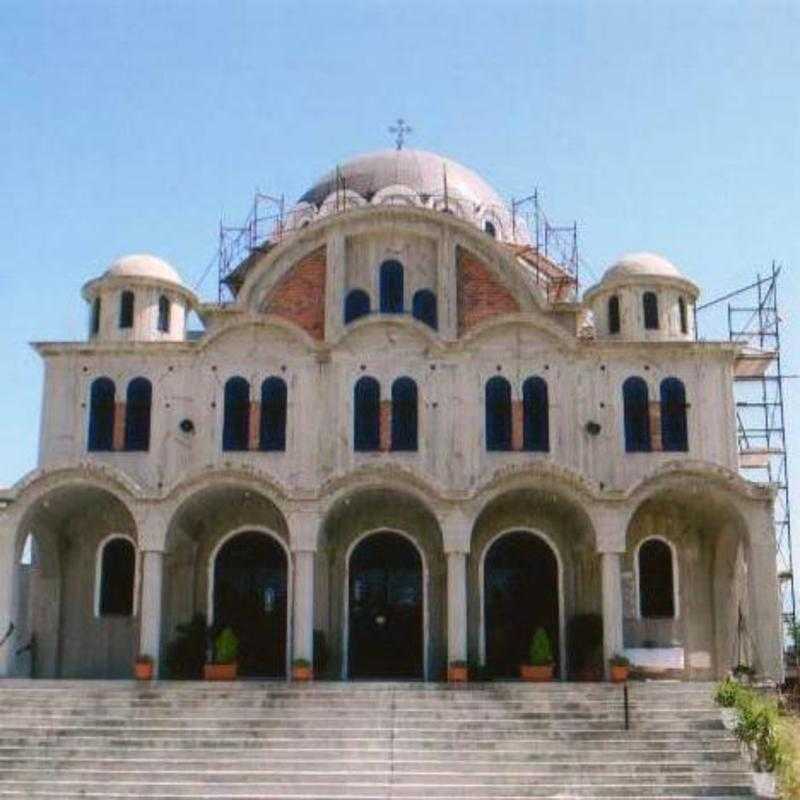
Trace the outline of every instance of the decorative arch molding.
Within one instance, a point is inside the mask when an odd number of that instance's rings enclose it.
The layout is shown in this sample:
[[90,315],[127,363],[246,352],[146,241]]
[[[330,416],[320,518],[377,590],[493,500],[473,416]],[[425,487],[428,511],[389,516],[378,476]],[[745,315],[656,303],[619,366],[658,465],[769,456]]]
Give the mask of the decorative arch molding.
[[566,616],[564,574],[564,564],[562,555],[552,538],[539,529],[525,526],[513,526],[502,530],[492,536],[485,544],[480,554],[478,568],[479,596],[479,664],[486,665],[486,629],[485,564],[486,558],[493,545],[503,537],[511,533],[520,532],[535,536],[542,540],[550,549],[555,557],[557,566],[558,592],[559,651],[561,670],[561,681],[566,680],[567,667],[566,652]]
[[422,569],[423,604],[423,649],[422,660],[423,681],[428,681],[428,663],[430,631],[429,614],[429,566],[424,550],[413,536],[404,530],[392,527],[383,526],[364,531],[355,537],[348,547],[345,556],[345,565],[343,585],[342,644],[342,657],[341,672],[342,680],[348,680],[350,624],[350,565],[352,556],[359,544],[371,536],[380,533],[389,533],[403,537],[414,547],[421,561]]
[[[454,244],[462,246],[482,261],[492,271],[493,275],[518,296],[521,301],[532,309],[537,306],[541,309],[548,307],[545,299],[533,291],[510,249],[488,236],[471,221],[433,209],[419,206],[369,203],[337,214],[315,218],[314,222],[285,237],[266,253],[253,254],[249,272],[238,294],[237,306],[242,309],[251,309],[256,312],[283,276],[301,260],[325,245],[330,231],[337,227],[346,236],[364,231],[379,232],[382,225],[394,234],[427,235],[439,238],[443,227],[452,232]],[[428,230],[420,231],[421,224],[427,226]]]
[[320,342],[311,337],[309,333],[298,325],[285,318],[272,314],[255,314],[247,312],[241,312],[233,315],[210,333],[199,340],[198,345],[199,352],[203,352],[211,349],[228,336],[248,330],[262,330],[266,333],[277,330],[288,335],[310,353],[318,352],[324,349]]
[[[396,315],[383,315],[376,312],[353,321],[344,326],[337,338],[330,343],[332,348],[344,344],[350,339],[359,335],[365,336],[372,332],[384,334],[388,331],[394,330],[401,331],[420,341],[421,346],[442,355],[446,350],[438,336],[437,332],[424,323],[414,318],[410,314]],[[382,345],[385,346],[385,338],[382,338]]]
[[121,539],[130,543],[134,551],[134,574],[133,587],[132,610],[131,617],[136,618],[139,614],[139,609],[141,578],[141,563],[140,550],[135,538],[127,533],[113,532],[104,537],[97,545],[95,560],[94,588],[93,601],[93,614],[96,619],[101,617],[101,604],[103,560],[105,547],[114,540]]
[[284,553],[286,559],[287,579],[286,643],[286,657],[285,672],[287,681],[291,679],[292,650],[292,622],[294,614],[293,579],[293,567],[291,550],[287,542],[275,531],[267,527],[256,524],[238,526],[224,534],[215,545],[208,558],[207,571],[206,621],[209,627],[214,623],[214,591],[216,559],[225,544],[241,534],[251,532],[262,534],[278,543]]
[[285,517],[280,505],[288,502],[289,494],[285,487],[271,475],[255,469],[236,468],[229,469],[215,467],[202,469],[189,474],[186,478],[169,488],[163,498],[172,501],[175,514],[184,503],[198,493],[216,487],[239,488],[259,494],[278,508]]
[[532,328],[542,333],[550,339],[564,351],[575,352],[579,347],[579,339],[555,324],[538,309],[531,311],[522,311],[514,313],[507,313],[488,318],[478,323],[465,332],[459,339],[459,345],[466,348],[478,343],[481,339],[490,337],[498,330],[505,327],[514,328]]
[[643,545],[651,541],[659,541],[666,545],[669,549],[671,557],[673,600],[674,613],[672,619],[676,620],[680,619],[680,564],[677,547],[671,539],[659,534],[647,534],[637,543],[633,551],[635,610],[636,620],[642,620],[641,607],[641,585],[639,556]]

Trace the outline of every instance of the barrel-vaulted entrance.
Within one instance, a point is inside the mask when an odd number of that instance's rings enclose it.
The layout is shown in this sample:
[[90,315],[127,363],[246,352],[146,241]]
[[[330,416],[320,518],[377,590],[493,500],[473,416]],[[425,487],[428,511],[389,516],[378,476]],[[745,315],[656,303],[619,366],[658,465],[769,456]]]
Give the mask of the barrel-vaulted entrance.
[[395,678],[418,679],[423,678],[427,635],[425,623],[426,615],[425,568],[422,554],[410,538],[401,532],[384,530],[367,534],[353,544],[349,554],[346,604],[348,676],[353,679],[366,678]]

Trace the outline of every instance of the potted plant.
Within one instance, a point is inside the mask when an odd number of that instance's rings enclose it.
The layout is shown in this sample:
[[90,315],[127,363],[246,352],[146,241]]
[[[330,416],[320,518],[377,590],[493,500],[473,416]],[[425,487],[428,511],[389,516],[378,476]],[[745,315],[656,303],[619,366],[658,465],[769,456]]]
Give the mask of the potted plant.
[[468,666],[466,661],[460,660],[452,660],[448,666],[447,677],[449,682],[468,682]]
[[238,668],[237,658],[238,652],[238,640],[231,627],[226,627],[219,635],[214,642],[213,653],[213,661],[204,665],[204,676],[205,680],[222,681],[236,680]]
[[737,722],[738,714],[736,706],[741,692],[741,685],[730,677],[728,677],[719,684],[715,693],[715,700],[720,707],[721,719],[724,727],[728,730],[734,730]]
[[615,683],[621,683],[628,680],[630,669],[630,662],[628,658],[621,654],[616,654],[609,660],[610,672],[610,680]]
[[532,639],[529,652],[529,663],[520,665],[520,674],[522,679],[526,681],[543,682],[553,680],[554,661],[549,637],[543,628],[538,628]]
[[152,679],[154,670],[154,661],[151,655],[144,654],[140,654],[135,658],[134,669],[134,673],[137,680],[142,681],[148,681]]
[[310,660],[299,658],[292,661],[292,679],[296,681],[309,681],[313,679],[313,670]]

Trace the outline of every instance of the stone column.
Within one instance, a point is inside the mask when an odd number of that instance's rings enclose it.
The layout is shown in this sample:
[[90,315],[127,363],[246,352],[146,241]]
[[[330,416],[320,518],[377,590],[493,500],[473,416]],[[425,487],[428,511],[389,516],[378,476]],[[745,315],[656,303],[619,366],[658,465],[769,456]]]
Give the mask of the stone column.
[[622,652],[624,648],[623,631],[621,581],[621,555],[617,552],[601,552],[602,566],[602,592],[604,659],[604,668],[607,678],[609,673],[609,660],[614,654]]
[[470,548],[472,520],[459,509],[448,513],[440,522],[442,530],[444,550],[447,557],[447,600],[448,664],[453,661],[467,661],[467,558]]
[[[0,518],[0,638],[4,637],[11,623],[19,627],[14,606],[15,602],[17,574],[16,567],[15,528]],[[12,634],[4,645],[0,646],[0,678],[12,676],[15,664],[14,651],[18,645],[18,637]]]
[[293,562],[292,659],[306,659],[313,664],[314,600],[314,564],[317,546],[317,538],[321,523],[321,514],[315,509],[291,512],[288,517],[290,540]]
[[153,657],[154,662],[154,677],[158,678],[160,662],[162,606],[164,551],[146,550],[141,553],[141,601],[139,610],[140,620],[140,637],[139,652]]
[[466,572],[467,553],[458,551],[447,552],[447,593],[448,641],[448,663],[467,660],[467,601]]

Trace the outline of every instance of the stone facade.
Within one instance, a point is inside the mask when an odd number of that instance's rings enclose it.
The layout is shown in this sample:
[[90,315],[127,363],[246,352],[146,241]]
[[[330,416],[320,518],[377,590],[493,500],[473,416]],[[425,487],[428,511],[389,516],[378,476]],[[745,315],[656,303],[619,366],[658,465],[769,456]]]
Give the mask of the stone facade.
[[[782,666],[771,491],[738,477],[732,380],[737,348],[728,342],[695,342],[693,311],[698,289],[665,260],[644,253],[623,259],[580,301],[554,298],[523,259],[502,213],[493,210],[499,231],[487,235],[478,196],[460,201],[473,215],[451,212],[414,185],[403,190],[378,185],[376,194],[335,208],[329,201],[295,212],[304,222],[249,257],[233,305],[200,304],[169,267],[151,257],[132,257],[84,288],[94,318],[89,341],[36,343],[46,369],[38,468],[5,493],[0,523],[0,626],[17,625],[11,645],[0,649],[0,675],[29,674],[30,660],[14,651],[36,633],[36,675],[52,677],[128,676],[137,650],[162,660],[178,626],[199,612],[214,623],[216,562],[223,547],[240,533],[259,532],[278,542],[285,560],[286,610],[281,633],[286,675],[293,659],[312,659],[316,630],[326,643],[328,676],[348,678],[353,666],[354,553],[374,533],[392,532],[410,541],[419,557],[422,592],[419,603],[422,662],[419,678],[440,679],[449,660],[484,665],[495,638],[487,596],[490,549],[508,533],[527,533],[554,553],[551,634],[561,676],[567,677],[576,644],[567,633],[575,616],[602,619],[603,655],[651,649],[656,662],[680,654],[672,671],[687,679],[714,678],[744,658],[766,677],[780,679]],[[127,536],[135,545],[134,601],[129,614],[98,614],[104,544],[110,535]],[[673,614],[643,619],[639,545],[657,536],[672,552]],[[354,448],[355,384],[366,375],[379,382],[379,446],[363,451]],[[393,449],[392,386],[402,376],[416,384],[417,449]],[[643,380],[650,398],[648,448],[631,451],[626,432],[623,385],[632,375]],[[526,450],[524,381],[534,375],[546,381],[548,447]],[[661,440],[664,380],[673,378],[685,388],[686,448],[669,450]],[[285,384],[285,442],[272,450],[263,448],[262,383],[277,377]],[[498,375],[510,386],[510,447],[488,447],[487,384]],[[249,383],[245,447],[226,449],[226,387],[234,376]],[[92,447],[93,388],[101,377],[115,385],[112,447]],[[152,387],[147,448],[132,448],[130,381],[144,376]],[[383,313],[379,266],[390,259],[403,265],[402,313]],[[345,323],[346,294],[356,288],[368,294],[371,313]],[[410,313],[421,290],[435,294],[437,328]],[[123,291],[134,293],[134,323],[121,332],[117,319]],[[641,306],[644,293],[654,293],[661,319],[649,328]],[[187,337],[184,320],[194,308],[205,325],[201,337]],[[473,190],[467,172],[448,204]],[[616,329],[609,310],[612,296],[619,305]],[[166,331],[162,297],[171,307]]]

